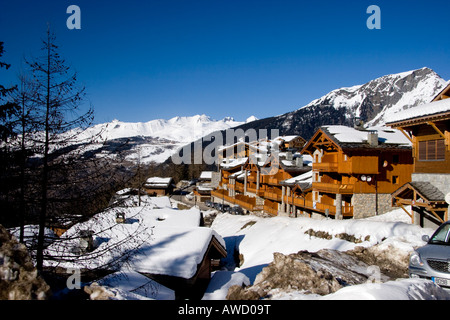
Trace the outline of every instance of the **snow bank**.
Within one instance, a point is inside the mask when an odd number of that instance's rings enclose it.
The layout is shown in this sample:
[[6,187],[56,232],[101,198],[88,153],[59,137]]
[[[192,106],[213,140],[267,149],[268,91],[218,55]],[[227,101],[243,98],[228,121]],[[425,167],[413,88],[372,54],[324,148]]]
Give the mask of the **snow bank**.
[[[351,250],[358,246],[370,247],[383,242],[386,246],[391,245],[405,251],[411,251],[414,246],[423,246],[422,235],[431,235],[433,230],[397,221],[379,221],[366,219],[362,220],[316,220],[308,218],[298,218],[294,219],[285,217],[261,218],[254,216],[236,216],[225,214],[219,214],[211,227],[223,237],[240,237],[239,251],[244,257],[244,262],[241,269],[267,264],[272,261],[274,252],[279,252],[285,254],[296,253],[303,250],[314,252],[324,249],[333,249],[341,251]],[[309,229],[325,232],[334,237],[330,240],[322,239],[306,234]],[[341,234],[346,234],[361,240],[358,244],[335,237]]]
[[400,279],[402,280],[392,281],[384,283],[368,283],[346,287],[341,289],[334,293],[328,295],[322,296],[315,294],[306,294],[298,291],[284,292],[277,290],[273,290],[271,298],[273,300],[359,300],[450,300],[450,293],[435,285],[432,281],[420,279]]
[[438,300],[450,300],[450,294],[443,289],[437,286],[431,281],[419,279],[404,279],[397,281],[392,281],[385,283],[369,283],[347,287],[343,288],[335,293],[319,298],[322,300]]
[[243,285],[247,286],[250,285],[250,280],[243,274],[239,272],[227,271],[216,271],[213,276],[207,289],[203,297],[203,300],[225,300],[228,293],[229,288],[234,285],[242,286]]

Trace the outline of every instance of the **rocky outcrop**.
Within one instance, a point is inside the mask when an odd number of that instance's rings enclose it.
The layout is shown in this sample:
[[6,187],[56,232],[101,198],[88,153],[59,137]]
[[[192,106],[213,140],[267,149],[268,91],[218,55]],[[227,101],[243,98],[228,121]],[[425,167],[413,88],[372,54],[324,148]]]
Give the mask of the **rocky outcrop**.
[[245,288],[238,286],[234,286],[229,289],[227,297],[228,300],[256,300],[266,298],[270,298],[272,290],[281,290],[286,292],[293,291],[301,291],[306,294],[312,294],[325,295],[333,293],[345,286],[354,285],[369,282],[383,282],[389,280],[389,277],[381,273],[380,268],[375,264],[371,265],[359,259],[365,250],[359,250],[355,253],[347,253],[335,250],[325,249],[314,253],[304,251],[294,254],[286,255],[279,253],[274,253],[274,260],[258,274],[252,286]]
[[44,300],[49,298],[51,294],[50,286],[39,276],[36,268],[35,268],[28,251],[25,245],[21,244],[0,224],[0,300]]

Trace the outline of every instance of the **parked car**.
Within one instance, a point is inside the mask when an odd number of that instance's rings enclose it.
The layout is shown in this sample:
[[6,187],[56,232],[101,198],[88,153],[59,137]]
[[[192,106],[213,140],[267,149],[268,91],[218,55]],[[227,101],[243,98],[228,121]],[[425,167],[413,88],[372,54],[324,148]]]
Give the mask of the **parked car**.
[[225,204],[220,203],[216,203],[215,205],[215,209],[222,212],[226,212],[227,210],[230,206]]
[[213,202],[210,200],[206,200],[205,203],[206,206],[209,207],[214,207],[214,202]]
[[235,205],[237,206],[230,207],[229,212],[231,214],[238,215],[242,215],[244,214],[244,210],[239,206]]
[[450,220],[440,226],[437,230],[431,237],[424,235],[422,239],[428,244],[413,252],[410,257],[409,270],[409,276],[412,278],[424,278],[432,280],[435,283],[445,289],[450,291]]

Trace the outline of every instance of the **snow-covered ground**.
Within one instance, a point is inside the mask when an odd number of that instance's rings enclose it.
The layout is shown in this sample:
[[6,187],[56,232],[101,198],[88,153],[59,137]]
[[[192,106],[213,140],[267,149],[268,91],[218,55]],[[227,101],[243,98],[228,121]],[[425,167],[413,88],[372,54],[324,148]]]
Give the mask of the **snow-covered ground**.
[[[146,299],[171,300],[175,296],[173,291],[143,276],[138,272],[152,272],[162,270],[169,274],[188,278],[192,275],[199,260],[183,256],[202,257],[210,237],[215,236],[227,247],[228,254],[226,269],[214,273],[203,300],[224,300],[231,285],[252,285],[260,272],[274,260],[274,253],[293,254],[302,251],[317,252],[325,248],[345,252],[359,246],[378,250],[391,259],[404,259],[416,248],[426,244],[422,241],[422,235],[430,235],[435,231],[410,224],[410,218],[401,210],[396,210],[380,216],[358,220],[343,220],[277,217],[265,218],[249,215],[242,216],[219,213],[210,228],[198,227],[200,215],[199,209],[177,210],[177,203],[166,198],[143,197],[142,207],[137,207],[133,198],[128,207],[111,209],[99,214],[89,221],[75,226],[64,235],[67,240],[62,247],[57,241],[48,247],[46,254],[64,255],[67,259],[57,265],[66,268],[93,268],[113,262],[118,272],[98,281],[114,299],[127,300],[142,300]],[[275,289],[270,292],[271,300],[350,299],[450,299],[450,293],[441,289],[430,281],[404,278],[387,280],[382,283],[367,283],[348,286],[328,295],[307,294],[301,291]],[[95,232],[96,250],[79,258],[75,248],[80,244],[76,235],[81,230],[91,230]],[[114,223],[117,209],[126,213],[128,223],[124,225]],[[236,248],[240,255],[241,265],[236,267],[232,254]],[[34,233],[31,227],[26,227],[28,237]],[[202,215],[217,214],[213,209]],[[314,236],[319,232],[328,236],[324,237]],[[344,240],[342,234],[348,235],[352,239]],[[182,257],[185,263],[178,263]],[[17,235],[19,230],[11,230]],[[105,250],[109,246],[115,250]]]
[[[421,238],[425,235],[430,235],[435,231],[410,224],[410,218],[401,210],[395,210],[384,215],[361,220],[344,220],[340,221],[330,219],[316,220],[308,218],[289,218],[285,217],[263,218],[252,216],[237,216],[226,214],[219,214],[211,227],[225,239],[229,253],[234,246],[238,247],[243,259],[243,263],[233,271],[218,271],[213,277],[204,299],[225,299],[229,286],[253,283],[258,273],[272,261],[274,252],[290,254],[302,251],[316,252],[322,249],[331,249],[344,252],[353,249],[357,246],[370,247],[377,245],[377,250],[385,251],[392,259],[408,256],[417,247],[425,245]],[[435,285],[430,281],[414,279],[399,279],[383,283],[370,283],[346,287],[330,295],[322,296],[293,291],[286,292],[280,291],[271,293],[271,299],[287,300],[310,299],[413,299],[450,299],[450,294]],[[311,229],[315,231],[322,231],[332,236],[329,240],[308,235],[307,231]],[[344,233],[360,240],[352,242],[335,237]]]

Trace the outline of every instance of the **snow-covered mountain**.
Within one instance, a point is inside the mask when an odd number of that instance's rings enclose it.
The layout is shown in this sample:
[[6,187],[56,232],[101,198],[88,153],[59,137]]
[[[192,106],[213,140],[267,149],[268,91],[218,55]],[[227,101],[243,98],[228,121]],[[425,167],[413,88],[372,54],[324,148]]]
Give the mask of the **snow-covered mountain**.
[[369,126],[385,124],[390,114],[422,104],[430,102],[436,95],[440,91],[444,88],[447,82],[429,68],[423,68],[416,70],[410,71],[397,74],[387,75],[371,81],[363,85],[359,85],[348,88],[343,88],[335,90],[320,98],[311,102],[305,108],[318,105],[328,105],[336,108],[345,107],[356,117],[360,117]]
[[[169,120],[159,119],[146,122],[130,123],[117,120],[107,123],[99,124],[87,129],[78,137],[80,141],[90,141],[91,137],[98,136],[97,143],[89,147],[89,152],[93,152],[99,156],[112,156],[119,149],[124,154],[126,160],[135,161],[140,158],[141,163],[148,163],[152,162],[161,163],[167,160],[178,149],[183,146],[199,139],[213,132],[224,130],[238,126],[244,123],[236,121],[231,117],[227,117],[221,120],[214,120],[205,115],[197,115],[189,117],[175,117]],[[119,147],[126,142],[126,147],[119,148]]]
[[127,160],[136,161],[140,158],[140,162],[147,163],[152,162],[161,163],[167,160],[179,149],[215,131],[222,131],[230,128],[255,129],[279,129],[281,135],[296,134],[308,140],[321,125],[342,125],[353,126],[355,118],[359,117],[367,126],[384,125],[392,114],[418,105],[428,103],[446,86],[447,82],[431,69],[427,68],[422,68],[416,70],[383,76],[365,84],[334,90],[327,94],[294,111],[278,116],[262,119],[251,116],[244,122],[239,122],[230,117],[217,121],[205,115],[198,115],[190,117],[176,117],[169,120],[158,119],[147,122],[133,123],[128,123],[115,120],[111,122],[94,126],[86,131],[86,137],[93,136],[101,132],[101,141],[106,143],[88,147],[99,156],[112,156],[117,151],[117,146],[126,141],[126,148],[121,150]]
[[308,139],[313,135],[317,128],[323,125],[345,125],[352,126],[355,118],[359,117],[368,126],[381,125],[385,124],[390,115],[399,111],[430,102],[445,86],[447,82],[431,69],[426,68],[400,73],[387,75],[371,81],[363,85],[358,85],[351,87],[334,90],[327,94],[294,111],[275,117],[260,120],[241,126],[245,129],[251,127],[255,129],[270,128],[278,128],[281,134],[298,134]]
[[225,130],[242,124],[243,122],[236,121],[231,117],[227,117],[221,120],[214,120],[204,114],[187,117],[175,117],[169,120],[159,119],[146,122],[131,123],[114,120],[111,122],[97,125],[89,129],[88,132],[93,134],[102,131],[102,138],[109,140],[142,136],[158,138],[170,140],[182,143],[187,143],[198,139],[212,132],[219,130]]

